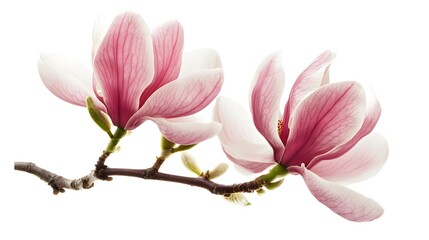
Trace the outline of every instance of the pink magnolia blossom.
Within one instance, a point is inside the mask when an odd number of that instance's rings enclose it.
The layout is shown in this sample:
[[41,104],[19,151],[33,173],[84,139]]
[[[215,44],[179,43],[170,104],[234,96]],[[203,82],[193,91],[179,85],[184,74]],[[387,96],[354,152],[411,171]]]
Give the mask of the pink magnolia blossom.
[[253,125],[249,115],[240,105],[226,98],[219,98],[214,108],[214,119],[223,125],[219,136],[223,149],[229,159],[246,170],[257,173],[276,163],[286,167],[289,172],[301,175],[310,191],[319,201],[344,218],[354,221],[370,221],[382,215],[383,209],[378,203],[340,184],[363,180],[377,173],[385,163],[388,153],[387,141],[379,134],[371,133],[379,118],[381,111],[380,105],[376,99],[368,99],[361,85],[352,81],[329,84],[329,68],[335,55],[328,51],[321,54],[297,79],[292,89],[282,115],[280,111],[280,100],[284,84],[284,73],[277,53],[268,56],[259,67],[250,90],[250,106],[253,119]]
[[182,56],[184,38],[182,26],[176,21],[169,22],[156,29],[151,33],[141,17],[135,13],[126,12],[116,17],[105,33],[98,23],[94,29],[93,46],[93,74],[82,65],[61,57],[46,54],[42,54],[39,63],[39,71],[41,78],[46,86],[53,94],[67,102],[81,106],[85,106],[85,99],[91,95],[97,107],[108,114],[115,126],[128,130],[133,130],[145,121],[150,120],[156,123],[163,134],[169,140],[179,144],[194,144],[213,136],[220,131],[220,124],[215,122],[207,123],[198,123],[187,117],[203,109],[217,96],[223,83],[223,73],[218,55],[213,49],[201,50]]

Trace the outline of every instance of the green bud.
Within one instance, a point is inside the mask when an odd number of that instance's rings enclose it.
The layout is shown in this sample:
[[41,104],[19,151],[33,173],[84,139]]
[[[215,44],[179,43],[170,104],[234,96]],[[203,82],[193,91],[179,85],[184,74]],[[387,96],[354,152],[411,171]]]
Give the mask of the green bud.
[[273,190],[279,187],[284,181],[284,179],[281,179],[275,182],[267,183],[264,186],[269,190]]
[[213,179],[222,175],[227,171],[228,167],[229,166],[225,163],[220,163],[222,164],[217,165],[213,170],[209,171],[208,177],[209,179]]
[[[111,129],[111,123],[109,118],[105,113],[101,111],[96,107],[94,102],[90,96],[89,95],[86,99],[86,106],[91,117],[96,124],[104,131],[108,133],[109,133]],[[110,135],[112,133],[108,134]]]
[[161,142],[161,149],[164,150],[169,150],[173,149],[173,148],[176,144],[170,141],[163,136],[162,135]]
[[251,204],[242,193],[233,193],[227,196],[224,196],[225,199],[232,203],[239,204],[237,205],[247,206],[251,205]]
[[197,145],[195,144],[191,145],[179,145],[179,146],[172,149],[172,153],[184,151],[188,150]]
[[181,156],[182,162],[187,169],[199,176],[203,173],[202,172],[193,156],[191,154],[187,153],[182,153]]

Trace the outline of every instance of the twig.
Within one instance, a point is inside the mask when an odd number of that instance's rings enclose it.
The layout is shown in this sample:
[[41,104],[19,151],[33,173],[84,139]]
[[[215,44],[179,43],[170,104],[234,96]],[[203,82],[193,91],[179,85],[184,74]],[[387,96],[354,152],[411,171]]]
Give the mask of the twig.
[[54,194],[58,194],[59,192],[63,192],[67,189],[77,190],[90,188],[94,185],[94,181],[99,180],[111,179],[111,176],[121,176],[134,177],[151,180],[157,180],[178,183],[203,188],[214,194],[228,196],[233,193],[242,192],[252,192],[261,188],[265,183],[262,179],[258,178],[252,181],[242,183],[238,184],[226,185],[216,183],[204,177],[188,177],[158,172],[158,170],[153,168],[141,169],[131,169],[109,168],[106,166],[100,169],[97,174],[93,171],[89,174],[78,179],[72,180],[57,175],[51,172],[37,166],[33,163],[25,162],[15,162],[15,170],[24,171],[37,176],[50,185],[54,190]]
[[55,174],[51,172],[39,167],[33,163],[29,162],[15,162],[15,167],[14,165],[15,170],[27,172],[34,175],[39,177],[42,180],[48,183],[53,189],[53,193],[56,194],[65,192],[65,189],[71,189],[75,190],[88,189],[94,186],[94,181],[100,179],[95,176],[95,172],[93,171],[89,174],[85,176],[78,179],[71,180]]
[[166,159],[164,156],[160,156],[162,157],[157,157],[155,162],[152,167],[153,171],[158,171]]
[[42,180],[48,183],[53,189],[53,193],[56,194],[65,192],[65,189],[70,189],[77,190],[88,189],[94,186],[94,182],[97,180],[105,180],[109,181],[113,179],[112,178],[99,173],[108,167],[105,164],[106,159],[110,156],[110,152],[104,150],[102,154],[99,158],[95,166],[95,170],[89,174],[80,178],[72,180],[63,177],[53,173],[49,171],[39,167],[33,163],[27,162],[15,162],[14,169],[20,171],[24,171],[37,176]]
[[261,188],[265,183],[262,179],[258,178],[252,181],[237,184],[227,185],[219,184],[212,181],[204,177],[199,177],[195,178],[163,173],[156,171],[152,168],[144,169],[126,169],[112,168],[108,168],[102,171],[106,175],[111,176],[115,175],[122,176],[135,177],[150,180],[157,180],[178,183],[198,187],[203,188],[209,191],[214,194],[221,195],[228,195],[233,193],[242,192],[252,192]]

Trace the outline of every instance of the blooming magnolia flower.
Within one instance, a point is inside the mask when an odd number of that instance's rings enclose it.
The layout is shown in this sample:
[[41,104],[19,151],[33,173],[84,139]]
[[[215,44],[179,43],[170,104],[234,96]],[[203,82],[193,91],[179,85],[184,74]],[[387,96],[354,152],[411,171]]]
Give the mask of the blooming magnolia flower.
[[193,122],[188,118],[183,118],[199,111],[205,107],[216,97],[220,90],[223,82],[223,73],[218,55],[214,50],[200,50],[183,57],[182,65],[183,35],[182,25],[175,21],[169,22],[158,28],[151,35],[142,18],[136,14],[128,12],[117,16],[105,34],[99,24],[94,30],[93,47],[93,60],[94,74],[80,64],[57,56],[42,54],[39,63],[39,71],[41,78],[46,86],[53,94],[67,102],[81,106],[85,106],[85,99],[89,96],[93,98],[97,107],[109,115],[114,125],[125,130],[133,130],[145,121],[150,120],[156,123],[165,137],[171,141],[180,144],[194,144],[213,136],[220,131],[220,124],[214,122],[210,123],[201,123]]
[[282,116],[279,112],[279,104],[284,84],[284,75],[278,54],[272,54],[265,59],[260,66],[250,90],[250,104],[253,120],[253,125],[249,116],[241,106],[229,99],[219,97],[214,110],[214,119],[222,124],[222,130],[219,134],[220,141],[226,154],[234,163],[251,172],[259,172],[276,163],[286,167],[289,172],[301,175],[310,191],[319,201],[344,218],[354,221],[370,221],[382,215],[383,209],[378,203],[338,183],[354,182],[365,179],[379,171],[387,159],[388,151],[387,141],[380,135],[371,132],[379,119],[381,108],[376,99],[367,99],[362,86],[355,82],[342,82],[329,84],[329,67],[335,56],[328,51],[321,54],[298,78],[293,86]]

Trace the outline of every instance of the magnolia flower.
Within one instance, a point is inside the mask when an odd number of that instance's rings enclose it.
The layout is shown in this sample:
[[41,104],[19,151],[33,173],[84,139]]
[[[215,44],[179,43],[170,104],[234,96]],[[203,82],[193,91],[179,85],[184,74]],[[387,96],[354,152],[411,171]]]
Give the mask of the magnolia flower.
[[220,90],[223,82],[223,73],[218,55],[214,50],[200,50],[184,56],[182,64],[183,36],[183,30],[181,25],[175,21],[169,22],[156,29],[151,35],[142,18],[136,14],[128,12],[117,16],[104,34],[102,26],[98,23],[94,29],[93,46],[93,74],[82,65],[61,57],[46,54],[42,54],[38,65],[41,78],[46,86],[53,94],[67,102],[81,106],[85,106],[85,100],[88,96],[92,97],[98,109],[108,114],[113,124],[118,127],[127,130],[133,130],[145,121],[150,120],[156,123],[164,136],[171,141],[180,144],[195,144],[215,135],[221,128],[219,123],[198,123],[184,117],[191,115],[203,109],[216,97]]
[[368,99],[361,85],[352,81],[329,84],[329,67],[335,56],[328,51],[321,54],[298,78],[293,86],[282,115],[279,111],[279,104],[284,84],[284,75],[278,54],[272,54],[263,61],[257,72],[250,91],[250,104],[253,120],[253,125],[249,116],[241,106],[229,99],[219,97],[214,110],[214,119],[222,124],[222,130],[218,135],[224,151],[231,161],[249,171],[257,173],[276,163],[282,165],[291,173],[301,175],[310,191],[318,200],[340,216],[353,221],[370,221],[382,215],[383,209],[378,203],[340,184],[363,180],[377,173],[386,161],[388,153],[387,141],[380,135],[371,132],[379,119],[381,108],[376,99]]

